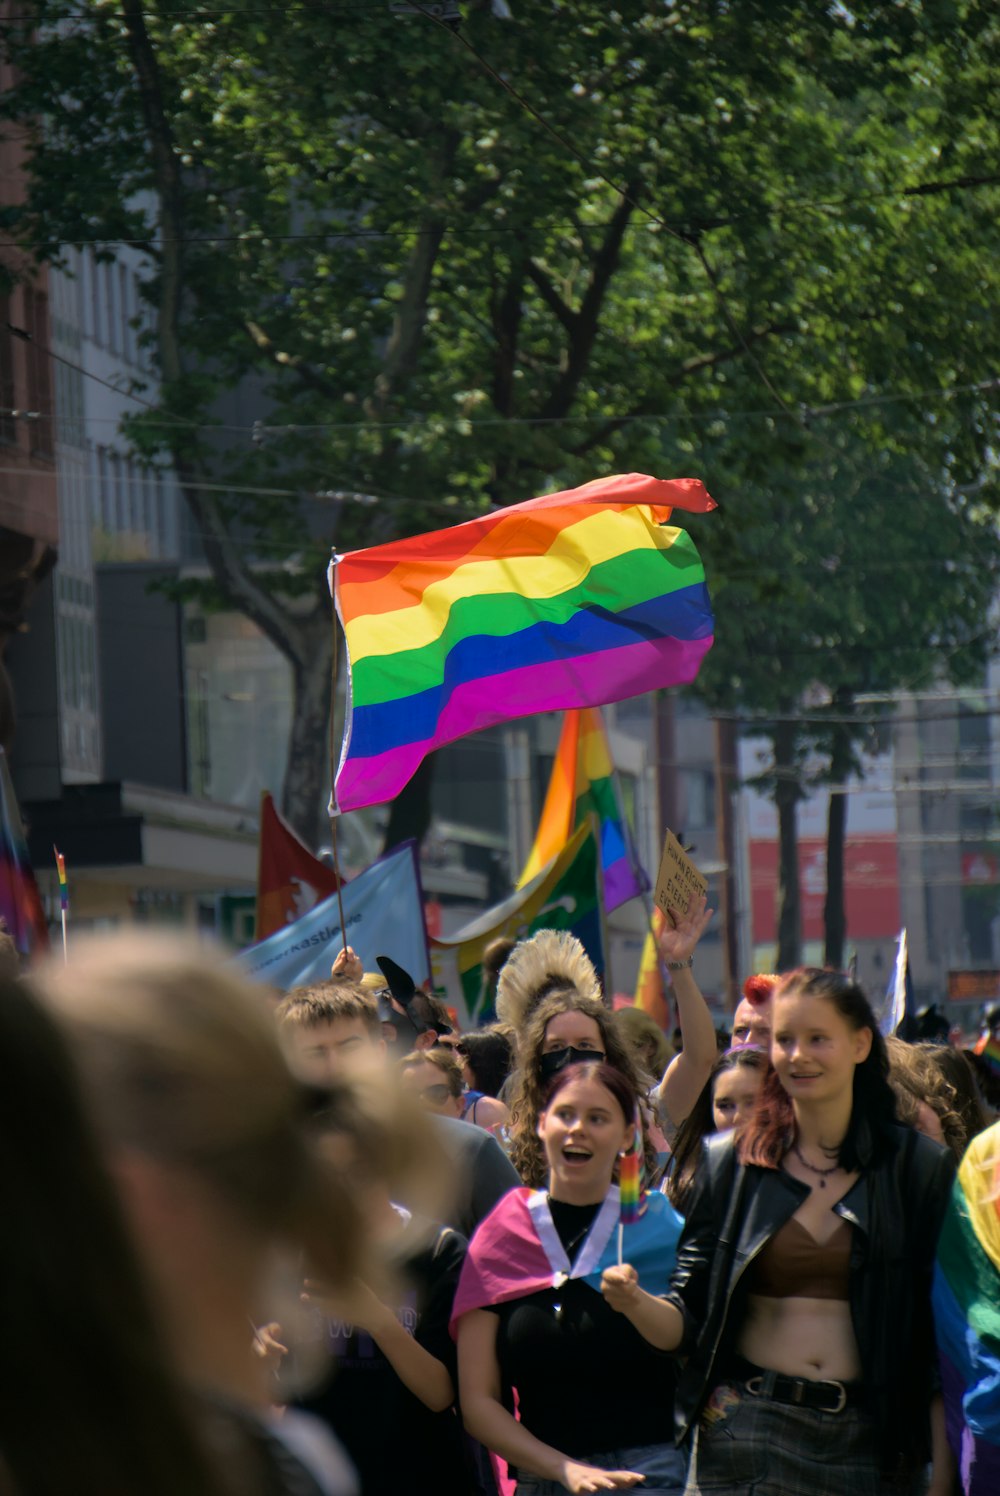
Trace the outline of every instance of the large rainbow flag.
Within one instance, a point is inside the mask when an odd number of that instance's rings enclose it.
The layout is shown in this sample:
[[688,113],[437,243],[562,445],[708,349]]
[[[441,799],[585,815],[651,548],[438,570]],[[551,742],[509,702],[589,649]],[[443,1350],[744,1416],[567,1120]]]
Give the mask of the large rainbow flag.
[[600,708],[586,708],[566,712],[549,785],[534,842],[517,885],[523,888],[563,849],[575,829],[591,816],[597,817],[606,905],[608,912],[645,891],[650,884],[642,871],[616,791],[612,758]]
[[430,750],[487,727],[534,713],[603,704],[694,679],[713,638],[713,620],[703,567],[690,536],[666,523],[674,507],[701,513],[716,507],[700,480],[662,480],[630,473],[527,501],[451,528],[336,557],[331,569],[336,607],[345,633],[349,662],[348,710],[332,808],[340,813],[395,797]]
[[972,1141],[961,1164],[939,1242],[933,1293],[933,1301],[949,1443],[958,1461],[962,1492],[967,1496],[995,1496],[1000,1490],[1000,1124],[996,1124]]

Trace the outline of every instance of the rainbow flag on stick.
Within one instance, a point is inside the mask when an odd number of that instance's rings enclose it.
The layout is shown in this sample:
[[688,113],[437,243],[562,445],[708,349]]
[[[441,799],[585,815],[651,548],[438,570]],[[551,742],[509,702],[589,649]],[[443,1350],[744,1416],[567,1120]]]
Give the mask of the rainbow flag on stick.
[[933,1303],[949,1444],[957,1460],[963,1496],[995,1496],[1000,1489],[1000,1124],[995,1124],[972,1141],[961,1165],[939,1240],[933,1290]]
[[425,756],[435,748],[493,725],[535,713],[598,705],[693,680],[713,638],[713,621],[703,567],[689,535],[666,524],[674,507],[705,513],[716,506],[698,479],[664,480],[633,473],[527,501],[454,527],[334,558],[330,578],[349,656],[348,712],[332,807],[336,814],[391,799],[403,788]]
[[607,911],[611,911],[650,887],[640,866],[616,792],[612,759],[600,707],[567,711],[534,843],[517,886],[524,887],[566,844],[575,829],[591,815],[597,817]]

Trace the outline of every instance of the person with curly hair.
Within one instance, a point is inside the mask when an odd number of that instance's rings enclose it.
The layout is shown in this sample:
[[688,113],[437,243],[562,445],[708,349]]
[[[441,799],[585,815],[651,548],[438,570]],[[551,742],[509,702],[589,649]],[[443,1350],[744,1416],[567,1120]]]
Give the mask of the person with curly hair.
[[[602,1060],[621,1073],[636,1092],[643,1096],[648,1088],[648,1077],[639,1074],[630,1047],[623,1039],[608,1008],[601,1001],[571,992],[552,993],[535,1009],[522,1038],[519,1065],[512,1078],[510,1106],[512,1143],[510,1157],[524,1184],[536,1189],[543,1186],[548,1168],[537,1128],[545,1097],[554,1076],[567,1065]],[[644,1156],[648,1180],[658,1174],[658,1152],[649,1134],[649,1117],[643,1116]]]
[[898,1119],[951,1150],[957,1161],[961,1160],[968,1140],[964,1123],[955,1105],[956,1099],[954,1090],[920,1046],[913,1045],[895,1036],[885,1039],[889,1061],[889,1083],[896,1097]]

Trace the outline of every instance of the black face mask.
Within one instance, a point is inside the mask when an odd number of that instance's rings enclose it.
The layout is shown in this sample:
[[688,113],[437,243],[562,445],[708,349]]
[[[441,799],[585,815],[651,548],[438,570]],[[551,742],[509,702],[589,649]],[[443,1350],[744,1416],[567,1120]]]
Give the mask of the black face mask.
[[540,1056],[540,1076],[543,1081],[549,1081],[564,1068],[571,1064],[588,1063],[602,1063],[605,1059],[604,1054],[598,1051],[576,1048],[571,1046]]

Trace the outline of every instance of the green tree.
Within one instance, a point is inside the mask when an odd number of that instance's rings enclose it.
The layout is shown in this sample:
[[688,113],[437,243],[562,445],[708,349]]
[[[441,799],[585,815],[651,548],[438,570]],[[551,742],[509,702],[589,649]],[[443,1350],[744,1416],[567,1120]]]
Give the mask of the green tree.
[[[124,0],[83,9],[75,0],[25,0],[1,31],[18,79],[0,109],[18,129],[34,120],[29,201],[3,215],[10,234],[45,259],[70,244],[136,242],[148,247],[161,385],[157,411],[129,424],[134,443],[175,466],[221,600],[249,615],[291,662],[295,703],[283,809],[310,836],[326,770],[331,638],[324,574],[331,539],[342,548],[405,534],[616,468],[704,472],[714,490],[735,483],[716,553],[740,555],[754,544],[741,486],[812,459],[818,441],[802,413],[821,405],[929,390],[946,395],[938,429],[912,416],[928,468],[977,477],[989,432],[985,393],[963,389],[995,369],[995,335],[982,291],[997,127],[987,101],[997,22],[973,0],[866,4],[849,10],[781,0],[678,0],[519,4],[510,23],[471,3],[457,35],[422,15],[401,20],[386,5],[224,9]],[[218,399],[251,381],[270,402],[264,442],[222,429]],[[278,480],[329,505],[206,491],[205,480],[266,488]],[[719,575],[720,632],[743,581]],[[794,598],[809,602],[806,587],[781,600],[795,638]]]

